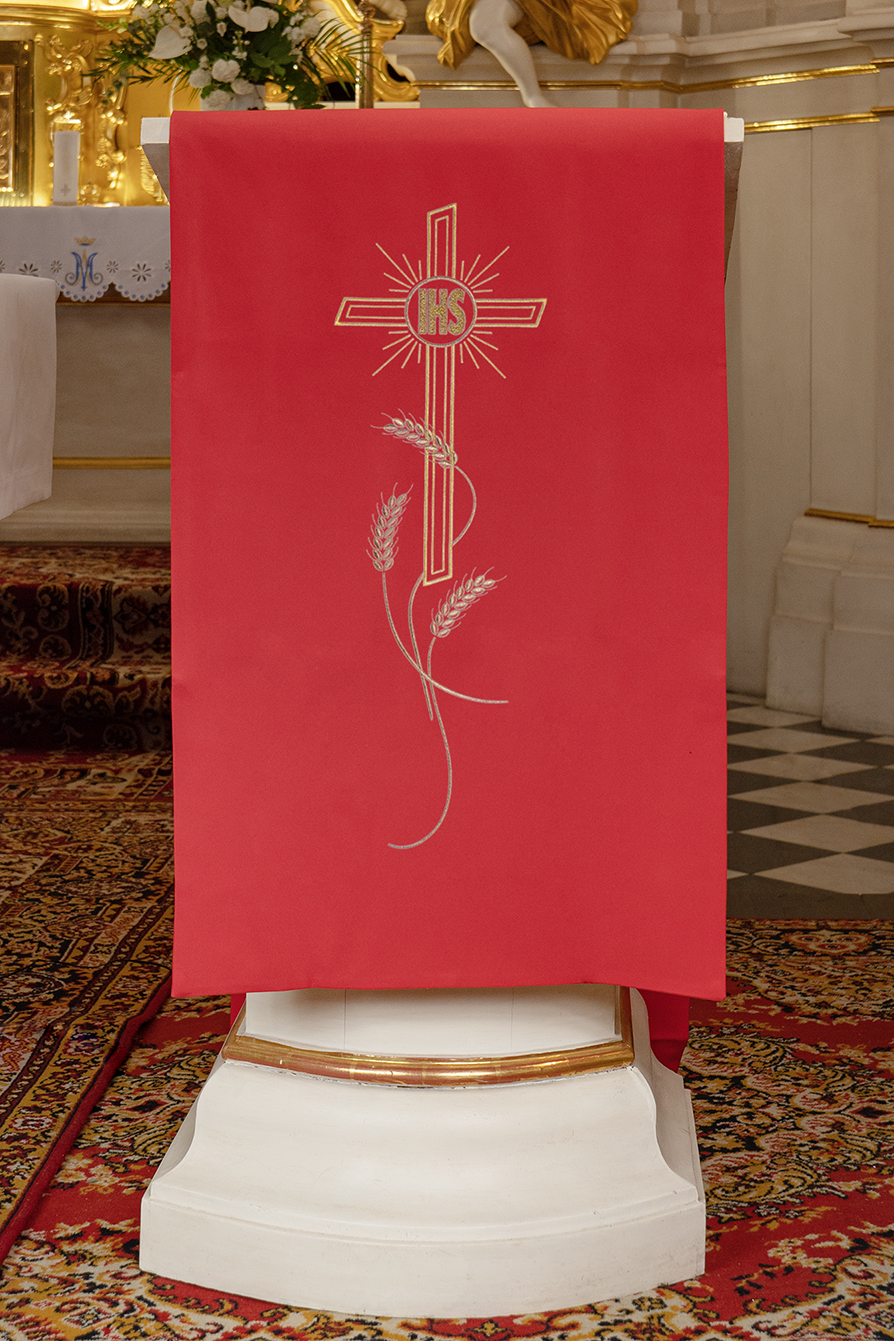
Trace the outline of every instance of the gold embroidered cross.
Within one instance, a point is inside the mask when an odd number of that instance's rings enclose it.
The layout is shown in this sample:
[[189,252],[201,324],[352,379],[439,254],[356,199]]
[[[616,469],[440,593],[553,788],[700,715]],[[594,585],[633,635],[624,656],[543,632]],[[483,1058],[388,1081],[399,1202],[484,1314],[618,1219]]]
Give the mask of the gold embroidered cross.
[[[425,362],[424,426],[454,449],[454,411],[457,352],[462,363],[467,353],[476,369],[480,359],[504,376],[487,352],[498,348],[487,339],[496,328],[536,328],[540,323],[547,299],[504,299],[492,297],[490,285],[498,276],[492,268],[508,248],[480,269],[480,254],[467,270],[463,262],[457,274],[457,206],[453,204],[427,213],[426,261],[414,267],[403,253],[400,264],[379,247],[396,273],[384,272],[397,286],[388,298],[344,297],[335,320],[335,326],[385,327],[393,339],[383,348],[390,353],[373,375],[401,356],[404,368],[415,353],[417,363]],[[454,466],[437,466],[430,451],[424,451],[423,581],[427,585],[452,578]]]

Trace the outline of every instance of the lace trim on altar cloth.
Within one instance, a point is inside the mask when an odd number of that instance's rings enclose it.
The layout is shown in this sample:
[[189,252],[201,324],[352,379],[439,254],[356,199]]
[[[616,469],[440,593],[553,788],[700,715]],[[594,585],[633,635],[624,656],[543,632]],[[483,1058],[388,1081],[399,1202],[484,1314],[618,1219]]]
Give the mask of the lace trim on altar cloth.
[[93,302],[113,286],[131,301],[149,301],[166,291],[171,280],[169,207],[50,206],[46,207],[20,207],[0,212],[0,272],[53,279],[67,298],[79,302]]

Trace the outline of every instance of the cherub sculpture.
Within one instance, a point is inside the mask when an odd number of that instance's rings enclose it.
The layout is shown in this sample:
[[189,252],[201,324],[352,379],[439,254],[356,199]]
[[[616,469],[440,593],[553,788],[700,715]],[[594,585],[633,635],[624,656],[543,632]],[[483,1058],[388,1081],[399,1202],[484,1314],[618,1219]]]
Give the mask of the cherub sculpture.
[[537,78],[528,44],[543,43],[553,52],[572,60],[584,60],[595,65],[603,59],[610,47],[628,35],[637,6],[637,0],[429,0],[425,16],[428,28],[444,42],[438,58],[444,64],[455,70],[477,43],[491,51],[516,84],[526,107],[548,107],[554,105],[544,96]]
[[[441,63],[455,70],[478,43],[492,53],[515,82],[526,107],[550,107],[554,105],[542,94],[529,46],[541,42],[553,52],[569,59],[598,64],[613,45],[628,36],[637,7],[637,0],[428,0],[425,16],[428,29],[444,42],[438,56]],[[403,0],[375,0],[379,9],[393,20],[404,20],[407,10]]]

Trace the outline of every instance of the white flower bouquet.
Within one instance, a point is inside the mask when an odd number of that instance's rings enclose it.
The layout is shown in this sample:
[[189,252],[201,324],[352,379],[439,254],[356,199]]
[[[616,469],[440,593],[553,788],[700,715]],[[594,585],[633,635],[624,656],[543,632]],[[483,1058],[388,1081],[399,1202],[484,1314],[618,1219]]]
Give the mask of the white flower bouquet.
[[203,109],[227,109],[252,94],[256,106],[263,106],[262,86],[272,80],[285,92],[289,105],[300,108],[316,107],[327,94],[327,82],[352,82],[355,68],[343,34],[333,23],[322,23],[309,7],[309,0],[268,0],[255,4],[248,0],[223,5],[213,0],[152,0],[138,4],[121,21],[105,24],[116,36],[102,51],[94,73],[139,83],[159,79],[186,82],[200,93]]

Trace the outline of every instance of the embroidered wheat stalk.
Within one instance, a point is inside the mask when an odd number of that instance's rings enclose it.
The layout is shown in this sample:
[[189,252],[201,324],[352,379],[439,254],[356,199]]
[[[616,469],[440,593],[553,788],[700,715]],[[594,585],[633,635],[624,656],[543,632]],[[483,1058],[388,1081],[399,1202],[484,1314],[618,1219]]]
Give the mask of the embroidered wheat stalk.
[[495,587],[499,580],[491,579],[485,573],[476,577],[474,573],[455,585],[453,589],[441,603],[433,617],[430,627],[434,638],[444,638],[450,634],[473,604]]
[[383,499],[378,514],[374,514],[370,539],[371,547],[367,552],[376,570],[384,573],[392,567],[397,553],[397,535],[400,523],[409,500],[410,490],[398,495],[394,490],[387,501]]
[[456,463],[456,454],[443,438],[434,431],[410,416],[403,415],[395,416],[386,415],[390,422],[382,427],[382,431],[411,443],[430,455],[433,462],[445,470]]

